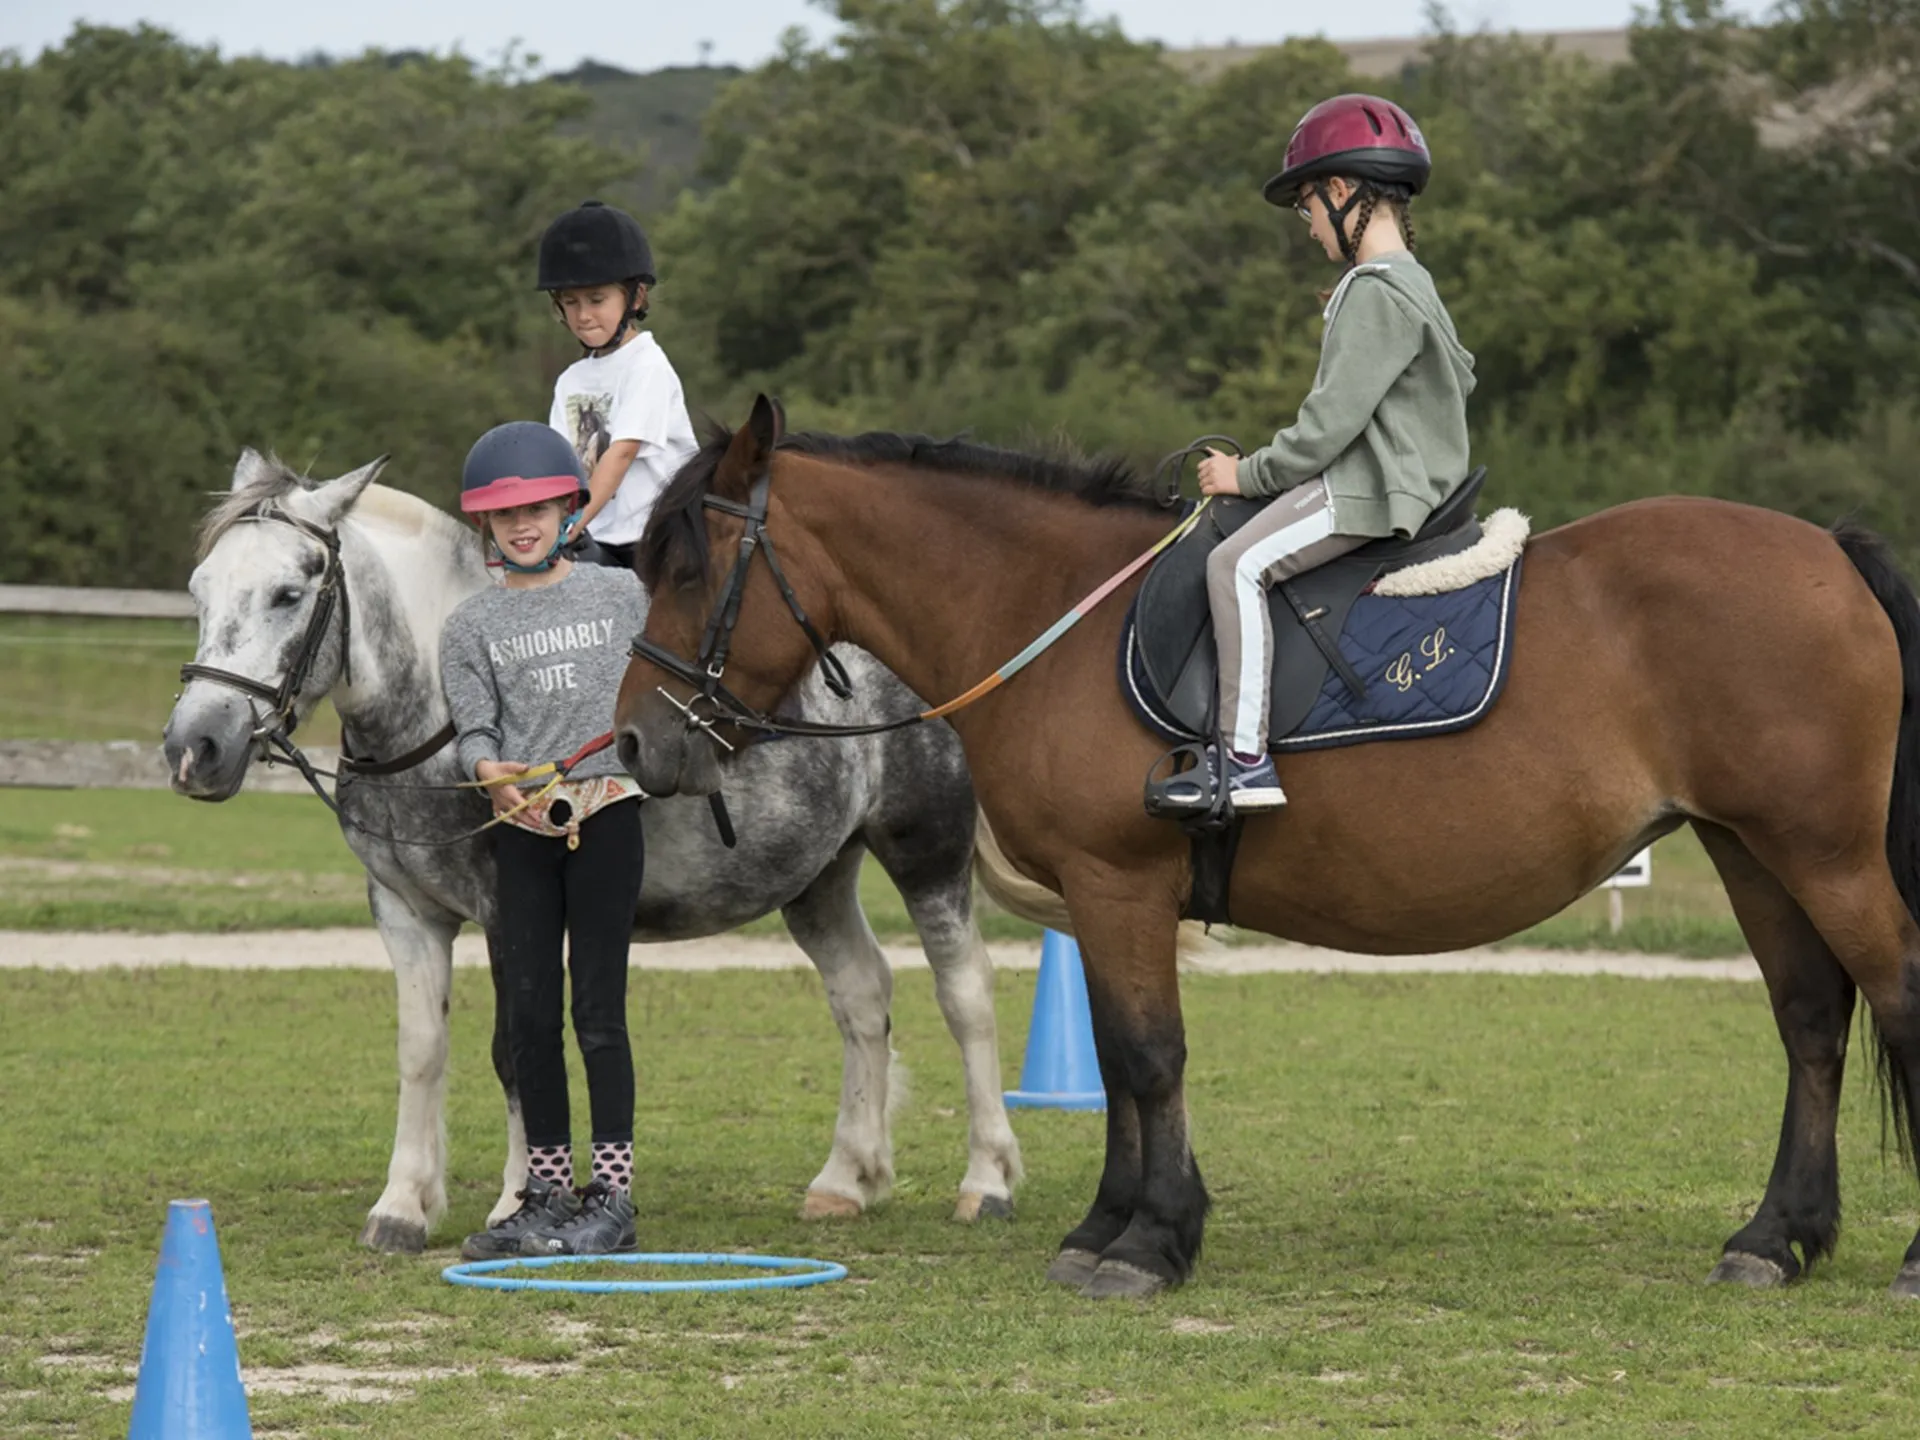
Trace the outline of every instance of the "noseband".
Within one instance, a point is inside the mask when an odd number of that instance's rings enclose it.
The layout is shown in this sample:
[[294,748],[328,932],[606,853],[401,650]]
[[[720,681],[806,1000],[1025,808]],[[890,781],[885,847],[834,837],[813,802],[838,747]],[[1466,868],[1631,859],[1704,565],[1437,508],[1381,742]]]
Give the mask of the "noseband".
[[350,684],[350,608],[338,533],[279,510],[264,510],[245,519],[260,523],[275,522],[286,524],[322,544],[326,555],[314,608],[285,675],[276,686],[218,667],[192,662],[182,665],[180,675],[183,682],[201,679],[225,686],[270,706],[264,719],[256,709],[250,742],[259,743],[289,737],[297,724],[296,709],[300,695],[310,678],[336,609],[341,616],[340,633],[343,679]]

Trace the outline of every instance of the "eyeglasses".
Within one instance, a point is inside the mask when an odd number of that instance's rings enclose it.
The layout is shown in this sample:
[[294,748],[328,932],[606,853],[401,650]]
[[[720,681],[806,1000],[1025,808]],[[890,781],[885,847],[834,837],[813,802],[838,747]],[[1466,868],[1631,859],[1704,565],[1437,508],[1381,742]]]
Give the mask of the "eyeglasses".
[[1311,195],[1303,198],[1298,198],[1293,208],[1303,221],[1311,224],[1313,217],[1311,206]]

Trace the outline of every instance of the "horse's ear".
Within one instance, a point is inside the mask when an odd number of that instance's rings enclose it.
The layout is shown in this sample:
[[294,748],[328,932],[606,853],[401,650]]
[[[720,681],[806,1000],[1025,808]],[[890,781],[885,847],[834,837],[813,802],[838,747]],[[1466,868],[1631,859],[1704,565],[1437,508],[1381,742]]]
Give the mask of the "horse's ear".
[[381,456],[369,464],[334,480],[323,483],[313,491],[313,497],[321,514],[322,522],[329,526],[336,526],[388,463],[389,456]]
[[234,470],[230,489],[235,492],[272,479],[276,474],[275,466],[253,448],[247,446],[241,453]]
[[762,393],[757,396],[747,424],[736,431],[715,474],[711,490],[722,497],[744,502],[754,483],[764,473],[784,433],[784,413],[777,401]]

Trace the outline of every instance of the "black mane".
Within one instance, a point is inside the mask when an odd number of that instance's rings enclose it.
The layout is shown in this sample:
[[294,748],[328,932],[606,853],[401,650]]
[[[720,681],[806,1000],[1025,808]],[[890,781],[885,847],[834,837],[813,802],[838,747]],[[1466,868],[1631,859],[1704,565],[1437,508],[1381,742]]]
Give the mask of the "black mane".
[[[1122,505],[1161,511],[1166,505],[1125,461],[1113,459],[1080,460],[1037,455],[949,439],[884,432],[845,436],[800,432],[782,437],[778,449],[866,466],[893,465],[951,475],[974,476],[1072,496],[1094,506]],[[665,580],[672,585],[706,581],[710,561],[702,502],[733,437],[732,429],[713,424],[701,449],[682,466],[657,502],[640,545],[640,575],[651,590]]]

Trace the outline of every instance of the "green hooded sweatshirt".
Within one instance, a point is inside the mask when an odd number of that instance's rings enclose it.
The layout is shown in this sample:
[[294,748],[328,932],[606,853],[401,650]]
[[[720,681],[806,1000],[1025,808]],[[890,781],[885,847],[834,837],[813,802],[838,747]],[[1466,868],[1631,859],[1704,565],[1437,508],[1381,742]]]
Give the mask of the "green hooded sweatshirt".
[[1315,382],[1294,424],[1237,463],[1241,493],[1264,498],[1324,475],[1331,492],[1335,532],[1362,537],[1411,536],[1468,475],[1470,457],[1464,403],[1474,387],[1473,357],[1461,344],[1429,274],[1408,251],[1395,251],[1348,271],[1326,306],[1322,354]]

